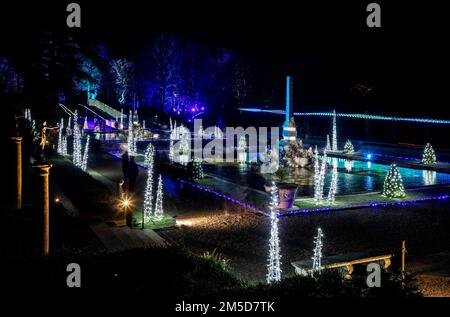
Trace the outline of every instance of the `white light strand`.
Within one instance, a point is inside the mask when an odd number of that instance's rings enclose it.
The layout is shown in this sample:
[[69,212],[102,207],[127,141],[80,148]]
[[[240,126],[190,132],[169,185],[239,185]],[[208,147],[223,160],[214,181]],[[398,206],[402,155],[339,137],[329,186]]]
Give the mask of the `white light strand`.
[[332,150],[334,151],[338,151],[337,140],[337,135],[336,118],[336,112],[337,111],[333,110],[333,118],[332,135]]
[[154,214],[155,218],[160,219],[163,217],[163,212],[164,214],[163,207],[163,186],[162,177],[163,176],[159,175],[158,185],[157,189],[155,207]]
[[73,124],[73,164],[76,166],[81,168],[82,164],[81,149],[81,134],[80,129],[78,125],[78,114],[76,110],[75,109]]
[[63,154],[63,130],[64,120],[65,119],[61,118],[59,126],[58,135],[58,140],[57,153],[61,155]]
[[312,272],[312,276],[316,275],[321,273],[322,267],[321,263],[322,255],[322,249],[323,245],[322,241],[323,235],[321,228],[318,228],[317,232],[317,236],[314,239],[314,246],[315,244],[314,250],[313,263]]
[[270,212],[271,228],[269,244],[269,255],[268,264],[267,283],[271,284],[272,283],[281,281],[281,258],[279,241],[278,230],[278,188],[273,181],[270,190],[271,196],[271,200],[269,206]]
[[82,160],[82,167],[81,165],[82,170],[86,172],[87,170],[87,166],[89,151],[90,135],[87,135],[86,142],[84,150],[84,152]]
[[152,214],[153,190],[153,179],[154,157],[154,149],[153,144],[149,143],[146,150],[145,155],[145,164],[147,167],[147,181],[145,190],[144,195],[144,223],[148,223],[150,221]]

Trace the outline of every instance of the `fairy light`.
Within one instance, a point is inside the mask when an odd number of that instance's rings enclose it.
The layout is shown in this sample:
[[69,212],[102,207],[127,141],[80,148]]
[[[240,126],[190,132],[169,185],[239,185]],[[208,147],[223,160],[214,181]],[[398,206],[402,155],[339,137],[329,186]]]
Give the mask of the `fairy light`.
[[[398,117],[392,116],[386,116],[365,114],[355,113],[339,113],[335,116],[340,117],[354,119],[372,120],[393,121],[409,122],[418,123],[443,124],[450,125],[450,120],[433,119],[423,118]],[[275,114],[280,115],[284,115],[286,111],[282,110],[272,110],[257,108],[237,108],[241,111],[252,112],[262,112]],[[334,112],[295,112],[293,116],[312,116],[325,117],[334,116]]]
[[88,135],[86,141],[84,152],[82,160],[81,169],[84,171],[88,170],[87,169],[88,156],[90,139],[90,135]]
[[392,164],[386,176],[384,183],[383,191],[383,195],[390,198],[402,198],[406,196],[404,189],[402,178],[396,166],[396,164]]
[[336,113],[334,109],[333,111],[333,118],[332,135],[332,149],[333,151],[337,151],[338,150],[337,141],[337,135],[336,118]]
[[424,150],[422,158],[422,163],[425,164],[436,164],[436,155],[434,150],[431,144],[429,143],[427,143],[424,149]]
[[335,200],[336,192],[337,192],[338,174],[337,169],[338,163],[336,158],[333,158],[333,166],[332,173],[331,182],[327,198],[328,204],[334,204]]
[[321,273],[322,265],[321,267],[322,251],[323,245],[322,241],[323,235],[321,228],[318,228],[317,232],[317,236],[314,239],[314,252],[313,261],[312,274],[313,276]]
[[279,282],[281,279],[281,259],[279,242],[278,229],[278,192],[278,188],[273,181],[270,190],[271,196],[271,200],[269,204],[271,227],[270,237],[269,244],[269,254],[267,279],[267,283]]
[[62,131],[63,131],[64,120],[65,119],[61,118],[59,126],[58,135],[58,140],[57,153],[61,155],[62,153],[63,155],[63,135]]
[[329,134],[327,134],[326,141],[326,150],[329,151],[331,150],[330,139]]
[[154,146],[150,143],[149,143],[146,150],[145,155],[145,165],[147,168],[147,181],[144,196],[143,222],[144,224],[149,222],[151,218],[152,214],[153,189],[153,179],[154,157]]
[[350,154],[354,153],[354,148],[352,142],[348,139],[345,144],[344,149],[344,154]]
[[160,219],[163,217],[164,210],[163,209],[163,186],[162,177],[163,176],[159,175],[158,185],[157,189],[155,207],[154,214],[155,218]]
[[81,134],[80,129],[78,125],[78,114],[76,109],[74,114],[73,131],[73,136],[74,134],[73,141],[73,164],[78,167],[82,167],[81,146]]

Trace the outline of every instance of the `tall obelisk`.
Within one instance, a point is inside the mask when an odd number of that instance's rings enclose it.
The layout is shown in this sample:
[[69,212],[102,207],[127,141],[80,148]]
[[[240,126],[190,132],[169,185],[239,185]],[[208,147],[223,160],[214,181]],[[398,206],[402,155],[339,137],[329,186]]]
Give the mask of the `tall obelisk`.
[[286,99],[285,120],[283,124],[283,140],[295,140],[297,135],[293,114],[293,78],[290,76],[286,76]]

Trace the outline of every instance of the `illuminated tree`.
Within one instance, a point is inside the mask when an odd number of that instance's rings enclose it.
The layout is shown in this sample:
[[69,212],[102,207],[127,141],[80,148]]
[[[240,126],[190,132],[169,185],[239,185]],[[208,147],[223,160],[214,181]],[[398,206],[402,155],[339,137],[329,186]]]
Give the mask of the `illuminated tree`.
[[193,172],[192,178],[195,180],[203,179],[204,177],[203,169],[202,164],[198,159],[194,157],[192,164],[192,174]]
[[134,72],[134,68],[133,64],[129,61],[125,59],[115,59],[110,62],[110,71],[114,79],[115,88],[115,92],[117,96],[118,100],[120,104],[124,104],[128,93],[130,90],[133,79]]
[[86,92],[87,101],[91,99],[95,99],[97,95],[101,88],[102,82],[103,77],[98,67],[94,63],[91,59],[85,57],[81,54],[78,54],[76,57],[78,61],[78,75],[73,78],[74,87],[76,91]]
[[63,154],[63,130],[64,120],[65,119],[61,118],[59,126],[58,134],[58,138],[57,153],[59,154]]
[[404,189],[402,178],[396,166],[396,164],[392,164],[386,176],[384,183],[383,195],[390,198],[402,198],[406,196]]
[[425,164],[436,164],[436,155],[434,150],[431,144],[429,143],[427,143],[424,149],[424,150],[422,158],[422,163]]
[[78,123],[78,115],[76,110],[75,109],[73,124],[73,164],[76,166],[81,168],[82,164],[81,143],[81,134],[80,129]]
[[148,223],[150,221],[152,214],[153,189],[153,179],[154,157],[154,147],[150,142],[146,149],[145,156],[145,164],[147,167],[147,181],[145,190],[144,195],[144,208],[143,217],[144,223]]
[[323,235],[321,228],[318,228],[317,235],[314,239],[314,252],[313,261],[312,274],[313,276],[319,274],[320,274],[322,268],[321,264],[322,254],[322,249],[323,245],[322,241]]
[[88,170],[87,169],[88,156],[89,148],[90,139],[90,135],[88,135],[86,141],[84,152],[82,160],[81,169],[84,171]]
[[278,196],[278,188],[273,181],[270,190],[271,196],[271,200],[269,205],[270,213],[271,228],[269,244],[269,252],[268,267],[268,271],[266,279],[269,284],[281,281],[281,258],[279,242],[278,229],[278,203],[279,205]]
[[162,177],[163,176],[159,175],[158,185],[157,189],[155,206],[154,215],[157,219],[161,219],[163,216],[164,211],[163,208],[163,186]]
[[350,154],[354,153],[354,148],[352,142],[349,140],[347,140],[344,147],[344,153],[346,154]]
[[337,111],[333,110],[333,118],[332,135],[332,150],[334,151],[338,151],[337,139],[337,135],[336,118],[336,112]]
[[335,202],[335,198],[337,190],[338,176],[337,167],[338,165],[337,158],[333,158],[333,165],[331,181],[329,190],[328,195],[328,202],[329,204],[333,204]]

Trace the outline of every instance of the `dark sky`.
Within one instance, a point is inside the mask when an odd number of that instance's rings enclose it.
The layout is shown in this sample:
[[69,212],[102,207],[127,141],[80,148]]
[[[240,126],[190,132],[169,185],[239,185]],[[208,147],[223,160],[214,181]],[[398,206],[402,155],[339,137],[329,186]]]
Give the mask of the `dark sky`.
[[135,57],[159,32],[171,33],[183,38],[215,47],[229,47],[258,62],[272,64],[282,74],[294,73],[303,93],[302,100],[307,106],[317,100],[321,103],[331,103],[347,92],[352,83],[363,83],[375,86],[381,112],[388,110],[392,113],[411,114],[448,117],[447,94],[449,83],[449,70],[448,28],[445,8],[424,1],[418,5],[405,1],[380,1],[382,9],[382,29],[370,29],[365,25],[367,4],[372,1],[271,1],[267,3],[260,1],[166,1],[162,2],[145,0],[111,1],[78,1],[82,8],[82,26],[80,30],[68,29],[65,25],[67,1],[34,1],[29,4],[17,1],[1,7],[0,17],[1,49],[20,55],[26,49],[30,39],[41,29],[58,30],[75,36],[82,42],[104,42],[119,56]]

